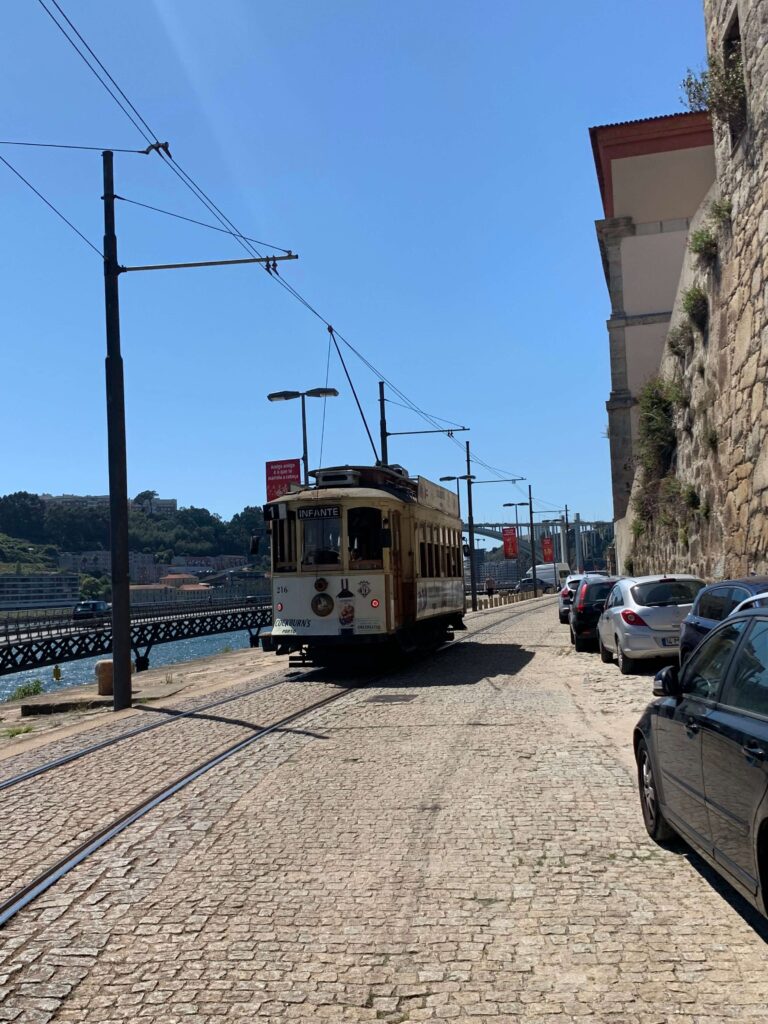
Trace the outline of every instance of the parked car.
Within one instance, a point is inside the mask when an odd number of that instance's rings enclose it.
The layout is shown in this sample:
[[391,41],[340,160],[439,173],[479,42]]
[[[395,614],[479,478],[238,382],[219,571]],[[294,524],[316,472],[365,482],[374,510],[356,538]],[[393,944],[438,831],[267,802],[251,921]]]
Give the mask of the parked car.
[[597,626],[607,598],[618,579],[617,577],[607,577],[601,574],[584,574],[571,603],[569,614],[570,638],[577,651],[583,651],[597,640]]
[[562,588],[559,592],[558,599],[558,616],[561,624],[567,624],[569,621],[569,613],[573,596],[582,578],[582,574],[571,574],[566,579]]
[[79,602],[73,610],[72,615],[73,620],[78,620],[104,618],[111,614],[111,604],[101,600],[88,600]]
[[759,596],[768,590],[768,577],[761,576],[722,581],[707,586],[701,589],[690,611],[681,624],[680,647],[680,663],[683,664],[704,637],[721,621],[730,615],[740,603],[752,597]]
[[719,873],[764,915],[768,908],[768,608],[752,608],[733,615],[712,630],[682,668],[669,665],[657,674],[653,690],[655,698],[638,721],[634,734],[640,800],[647,832],[659,843],[678,833]]
[[704,581],[692,575],[678,574],[625,578],[614,585],[598,623],[598,638],[601,660],[609,664],[616,656],[621,674],[629,674],[637,670],[637,660],[678,655],[680,642],[680,624],[690,609],[698,593],[704,586]]
[[[515,593],[532,593],[534,588],[534,581],[532,577],[525,577],[516,585],[513,591]],[[536,579],[536,587],[539,594],[552,593],[553,587],[552,582],[547,582],[540,579]]]

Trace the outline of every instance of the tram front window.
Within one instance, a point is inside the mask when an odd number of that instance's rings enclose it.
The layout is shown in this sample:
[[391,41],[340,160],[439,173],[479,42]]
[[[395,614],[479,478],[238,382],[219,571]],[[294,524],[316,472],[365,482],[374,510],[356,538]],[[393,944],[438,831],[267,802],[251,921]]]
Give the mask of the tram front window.
[[324,520],[304,520],[303,525],[303,539],[302,566],[331,566],[340,564],[341,538],[341,520],[337,518]]
[[349,558],[349,570],[358,570],[383,569],[382,520],[381,509],[370,507],[351,508],[347,514],[347,535]]

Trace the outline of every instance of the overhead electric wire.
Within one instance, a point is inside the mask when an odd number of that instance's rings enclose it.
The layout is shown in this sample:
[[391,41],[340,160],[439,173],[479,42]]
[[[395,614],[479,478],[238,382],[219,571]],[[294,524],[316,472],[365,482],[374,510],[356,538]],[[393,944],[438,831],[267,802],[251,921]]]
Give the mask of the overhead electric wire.
[[74,150],[87,151],[102,151],[109,150],[113,152],[145,155],[147,150],[141,150],[108,146],[90,146],[70,144],[46,143],[22,141],[0,140],[0,145],[42,148],[50,148]]
[[[42,0],[37,1],[100,83],[146,141],[151,149],[156,149],[162,160],[219,222],[226,233],[230,234],[252,256],[263,258],[263,254],[254,248],[251,240],[245,237],[209,196],[172,156],[167,146],[159,143],[158,138],[149,125],[63,10],[57,0],[49,0],[64,19],[125,103],[114,92]],[[334,343],[337,338],[358,357],[360,361],[406,403],[408,407],[433,427],[439,427],[438,421],[419,407],[365,357],[338,331],[334,330]],[[330,329],[332,325],[310,302],[276,272],[271,270],[265,264],[258,264],[274,280]],[[505,474],[473,454],[470,460],[501,478]],[[449,440],[463,450],[465,446],[456,438],[449,434]],[[365,427],[375,451],[370,432],[363,416]],[[362,409],[358,400],[358,407],[362,415]]]
[[73,231],[102,259],[104,258],[102,252],[59,210],[8,161],[0,155],[0,161],[4,164],[33,192]]
[[247,241],[268,247],[291,256],[292,250],[242,235],[236,232],[189,217],[116,194],[114,198],[121,201],[152,211],[159,213],[235,237],[240,237]]

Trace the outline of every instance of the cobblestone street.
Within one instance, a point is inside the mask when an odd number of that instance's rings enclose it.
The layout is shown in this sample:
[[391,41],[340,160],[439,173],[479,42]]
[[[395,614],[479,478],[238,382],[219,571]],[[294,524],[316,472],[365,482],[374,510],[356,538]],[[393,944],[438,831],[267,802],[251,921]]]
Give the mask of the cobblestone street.
[[[595,655],[574,653],[551,598],[468,616],[469,633],[439,655],[357,690],[234,756],[149,813],[20,913],[0,932],[0,1021],[42,1022],[313,1021],[413,1021],[614,1022],[618,1024],[713,1024],[720,1021],[768,1021],[765,929],[761,920],[682,845],[667,851],[651,843],[643,827],[631,758],[631,727],[650,698],[652,674],[625,678]],[[41,797],[25,805],[13,789],[4,795],[3,828],[13,835],[18,878],[33,873],[38,847],[55,836],[71,809]],[[77,800],[88,803],[110,763],[127,764],[133,739],[61,773],[77,781]],[[221,733],[222,723],[194,721],[159,730],[140,749],[158,760],[197,738],[204,726]],[[278,686],[261,705],[237,705],[235,728],[277,717]],[[302,699],[301,686],[290,686],[290,710],[336,688],[313,681]],[[37,792],[65,793],[53,775],[37,780]],[[25,827],[38,845],[24,850]],[[114,812],[115,790],[102,802]]]

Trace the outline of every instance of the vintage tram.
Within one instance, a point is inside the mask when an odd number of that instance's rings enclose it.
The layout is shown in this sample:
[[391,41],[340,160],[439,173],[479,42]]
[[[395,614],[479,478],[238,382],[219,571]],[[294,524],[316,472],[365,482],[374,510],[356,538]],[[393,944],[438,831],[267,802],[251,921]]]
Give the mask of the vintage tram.
[[264,519],[271,536],[273,627],[267,646],[281,654],[302,651],[318,664],[337,659],[345,652],[378,649],[407,652],[438,646],[455,629],[462,629],[466,605],[463,575],[462,527],[456,493],[420,477],[413,479],[400,467],[341,466],[312,472],[316,485],[293,490],[264,506]]

